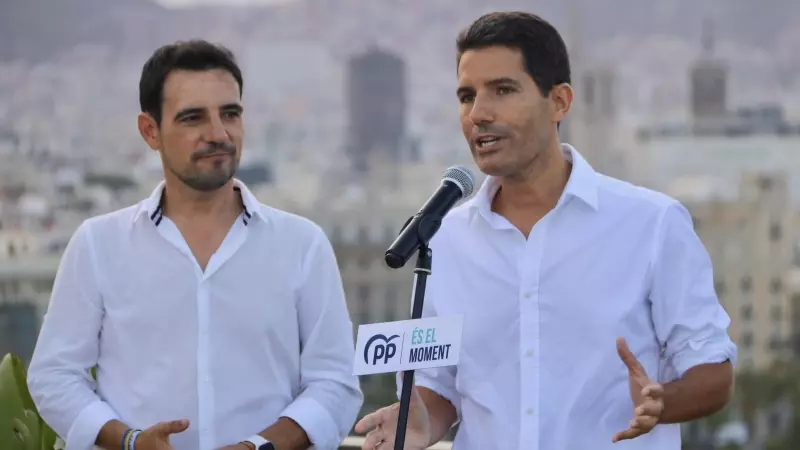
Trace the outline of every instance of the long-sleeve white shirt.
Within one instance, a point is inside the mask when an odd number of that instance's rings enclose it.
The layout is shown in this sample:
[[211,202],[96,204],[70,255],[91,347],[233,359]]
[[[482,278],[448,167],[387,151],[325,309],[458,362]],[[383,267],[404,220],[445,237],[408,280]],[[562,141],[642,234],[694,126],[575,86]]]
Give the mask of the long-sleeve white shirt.
[[489,176],[475,197],[450,212],[431,243],[433,271],[428,280],[423,316],[464,314],[463,342],[459,366],[417,371],[417,384],[431,389],[453,402],[461,419],[454,450],[502,449],[507,450],[680,450],[680,425],[660,425],[644,436],[612,445],[612,435],[627,428],[633,414],[626,367],[616,352],[616,338],[623,336],[652,379],[666,383],[682,376],[689,369],[702,363],[736,362],[736,348],[727,334],[730,319],[716,298],[710,257],[695,233],[690,215],[680,203],[664,195],[596,173],[574,148],[564,144],[563,151],[573,164],[569,181],[556,207],[537,223],[527,238],[507,220],[490,209],[499,184]]
[[[334,450],[350,431],[363,400],[357,377],[352,375],[353,331],[333,250],[323,231],[309,220],[262,205],[243,184],[237,181],[245,209],[203,271],[177,228],[161,211],[163,183],[154,190],[151,197],[132,207],[85,221],[77,230],[62,257],[51,299],[28,372],[29,388],[43,418],[66,442],[67,450],[90,450],[102,426],[113,418],[142,430],[160,421],[189,419],[190,429],[170,438],[175,450],[211,450],[236,443],[268,427],[282,415],[291,418],[305,430],[317,449]],[[97,365],[96,387],[88,370]]]

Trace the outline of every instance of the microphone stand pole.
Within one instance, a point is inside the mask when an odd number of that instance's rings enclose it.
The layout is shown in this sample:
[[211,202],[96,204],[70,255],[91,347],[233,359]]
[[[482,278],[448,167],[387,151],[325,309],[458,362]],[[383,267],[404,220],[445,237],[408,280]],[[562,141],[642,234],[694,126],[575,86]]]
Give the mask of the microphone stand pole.
[[[419,248],[414,274],[413,303],[411,319],[418,319],[422,317],[423,306],[426,287],[427,276],[431,273],[432,259],[432,254],[431,250],[426,243],[422,243]],[[414,370],[407,370],[403,372],[402,383],[402,387],[394,450],[403,450],[404,446],[412,389],[414,382]]]

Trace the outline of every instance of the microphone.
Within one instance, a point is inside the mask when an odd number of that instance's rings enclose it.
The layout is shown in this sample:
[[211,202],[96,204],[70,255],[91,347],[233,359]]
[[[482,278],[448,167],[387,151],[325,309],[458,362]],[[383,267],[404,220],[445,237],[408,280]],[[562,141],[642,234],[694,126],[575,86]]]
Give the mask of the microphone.
[[459,200],[467,198],[472,194],[474,187],[474,176],[468,169],[462,166],[450,166],[443,174],[440,186],[416,214],[409,219],[398,236],[385,253],[385,262],[390,268],[397,269],[403,267],[413,254],[423,245],[427,246],[428,242],[438,230],[445,215]]

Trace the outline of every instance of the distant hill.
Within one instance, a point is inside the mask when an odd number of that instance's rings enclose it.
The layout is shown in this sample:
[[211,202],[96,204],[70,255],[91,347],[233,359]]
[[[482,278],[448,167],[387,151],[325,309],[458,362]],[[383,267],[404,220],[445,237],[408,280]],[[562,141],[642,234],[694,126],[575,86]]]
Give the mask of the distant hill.
[[0,59],[20,58],[34,60],[46,59],[63,49],[82,43],[107,43],[115,46],[123,44],[131,28],[131,18],[142,20],[142,25],[149,25],[148,21],[160,22],[170,12],[147,0],[1,0],[0,5]]
[[[233,7],[200,8],[185,10],[168,10],[148,0],[0,0],[0,58],[46,59],[60,50],[81,43],[106,43],[149,48],[186,30],[209,30],[223,21],[228,25],[239,24],[241,30],[256,28],[270,22],[270,7],[252,8],[243,13],[241,8]],[[706,16],[713,17],[719,38],[770,49],[780,37],[800,21],[800,0],[652,0],[642,1],[620,0],[570,0],[580,5],[583,21],[583,38],[595,42],[622,35],[637,38],[658,34],[679,37],[699,43],[700,25]],[[382,11],[411,10],[422,19],[434,15],[446,26],[461,26],[465,24],[452,24],[448,11],[474,10],[476,15],[487,10],[487,4],[498,10],[521,9],[538,12],[562,28],[567,22],[566,0],[497,0],[490,2],[483,0],[362,0],[371,4],[369,9],[379,15]],[[327,27],[354,14],[353,8],[366,9],[363,2],[324,0],[298,0],[293,20],[312,22],[312,14],[317,20],[314,26]],[[386,29],[387,34],[400,31]]]

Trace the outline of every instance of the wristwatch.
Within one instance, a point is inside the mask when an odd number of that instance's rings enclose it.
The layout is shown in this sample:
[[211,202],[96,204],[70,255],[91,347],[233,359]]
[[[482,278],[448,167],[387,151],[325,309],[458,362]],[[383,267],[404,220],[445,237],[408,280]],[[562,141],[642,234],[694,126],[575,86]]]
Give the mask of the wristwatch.
[[249,443],[254,445],[256,450],[275,450],[274,445],[266,439],[259,435],[254,435],[249,438],[243,441],[243,443]]

